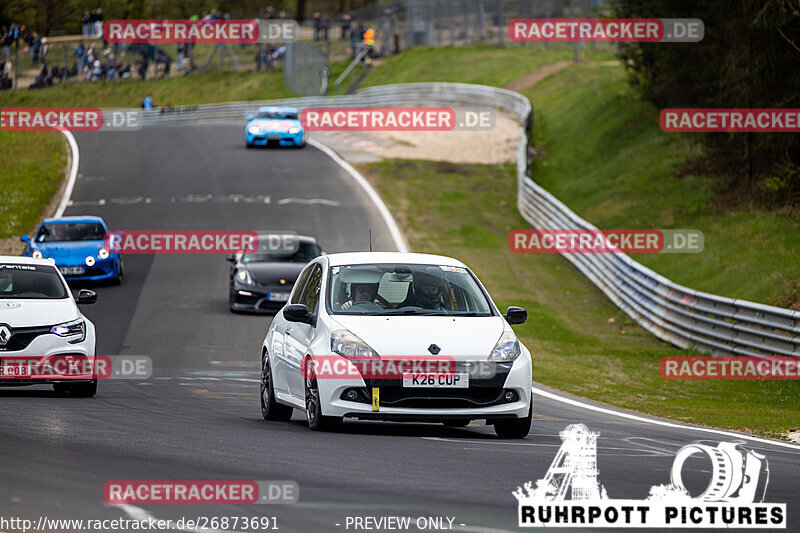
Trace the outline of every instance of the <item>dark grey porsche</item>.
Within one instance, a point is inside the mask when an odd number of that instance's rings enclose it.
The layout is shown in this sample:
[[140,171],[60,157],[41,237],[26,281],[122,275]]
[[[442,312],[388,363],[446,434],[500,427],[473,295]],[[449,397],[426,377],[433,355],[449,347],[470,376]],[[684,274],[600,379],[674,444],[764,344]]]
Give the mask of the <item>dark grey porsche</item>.
[[229,290],[229,307],[232,312],[275,313],[284,306],[299,274],[307,263],[323,253],[319,244],[313,237],[297,236],[296,250],[291,253],[276,253],[260,251],[226,256],[233,264],[230,271]]

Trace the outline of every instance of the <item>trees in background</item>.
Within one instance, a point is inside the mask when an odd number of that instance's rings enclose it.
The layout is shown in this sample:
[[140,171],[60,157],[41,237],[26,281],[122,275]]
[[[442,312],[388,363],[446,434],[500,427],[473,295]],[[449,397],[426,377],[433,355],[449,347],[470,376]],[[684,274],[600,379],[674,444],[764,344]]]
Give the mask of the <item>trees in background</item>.
[[[614,8],[618,17],[654,18],[701,18],[705,26],[704,40],[698,43],[628,43],[621,46],[621,54],[627,65],[630,83],[647,99],[660,108],[800,108],[800,2],[796,0],[706,0],[699,2],[680,0],[618,0]],[[800,206],[800,133],[706,133],[695,136],[707,149],[706,161],[724,189],[772,204]]]

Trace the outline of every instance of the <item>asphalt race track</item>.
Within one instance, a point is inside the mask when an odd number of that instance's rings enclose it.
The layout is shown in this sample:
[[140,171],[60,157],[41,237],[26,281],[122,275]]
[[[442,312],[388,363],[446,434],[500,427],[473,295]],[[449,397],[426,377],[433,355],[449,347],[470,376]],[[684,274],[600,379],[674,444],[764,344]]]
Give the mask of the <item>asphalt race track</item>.
[[[258,387],[260,345],[271,318],[264,316],[232,315],[227,308],[228,263],[219,255],[126,255],[123,285],[97,287],[98,303],[83,310],[98,328],[98,354],[151,356],[155,374],[147,381],[105,380],[94,399],[61,398],[47,388],[0,389],[0,499],[4,516],[64,518],[275,516],[280,532],[344,531],[347,516],[418,516],[451,517],[454,531],[517,530],[517,501],[511,493],[525,482],[543,477],[562,442],[557,434],[568,424],[581,422],[598,433],[598,476],[612,499],[645,499],[651,486],[669,483],[674,454],[685,444],[702,441],[709,444],[738,439],[685,427],[669,427],[628,419],[537,396],[532,434],[523,441],[499,441],[491,428],[476,423],[465,429],[448,429],[439,425],[347,422],[340,433],[311,433],[303,414],[297,410],[291,423],[268,423],[260,417]],[[67,213],[102,215],[113,230],[288,230],[315,236],[327,252],[367,250],[370,228],[375,251],[394,249],[388,229],[365,193],[335,162],[315,148],[246,150],[240,123],[146,128],[138,132],[77,134],[81,155],[79,174]],[[103,502],[103,487],[107,481],[132,479],[209,480],[295,480],[300,486],[300,502],[290,505],[170,505],[112,506]],[[800,448],[740,441],[766,456],[770,468],[766,501],[788,504],[787,531],[800,531]],[[687,480],[702,488],[711,468],[697,459],[698,473]]]

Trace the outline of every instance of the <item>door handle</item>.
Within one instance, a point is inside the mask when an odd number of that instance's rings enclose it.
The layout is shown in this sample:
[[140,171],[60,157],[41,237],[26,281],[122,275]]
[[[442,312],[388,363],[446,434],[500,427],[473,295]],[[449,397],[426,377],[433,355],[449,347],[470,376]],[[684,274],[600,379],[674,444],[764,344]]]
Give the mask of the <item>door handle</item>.
[[291,327],[287,327],[285,330],[285,334],[290,336],[292,329]]

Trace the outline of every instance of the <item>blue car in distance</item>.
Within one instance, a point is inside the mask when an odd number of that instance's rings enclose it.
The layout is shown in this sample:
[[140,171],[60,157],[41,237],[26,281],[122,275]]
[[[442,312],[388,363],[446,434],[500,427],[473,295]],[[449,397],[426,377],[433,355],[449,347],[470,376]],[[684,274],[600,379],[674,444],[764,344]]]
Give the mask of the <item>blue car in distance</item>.
[[260,107],[256,115],[247,116],[246,135],[246,145],[248,149],[256,146],[293,146],[302,149],[305,145],[305,132],[296,108],[286,107]]
[[22,256],[37,258],[51,259],[67,281],[95,281],[108,280],[120,284],[123,274],[122,258],[119,253],[112,251],[105,240],[108,229],[103,219],[95,216],[67,216],[43,220],[32,241],[29,235],[24,235],[19,239],[28,245]]

